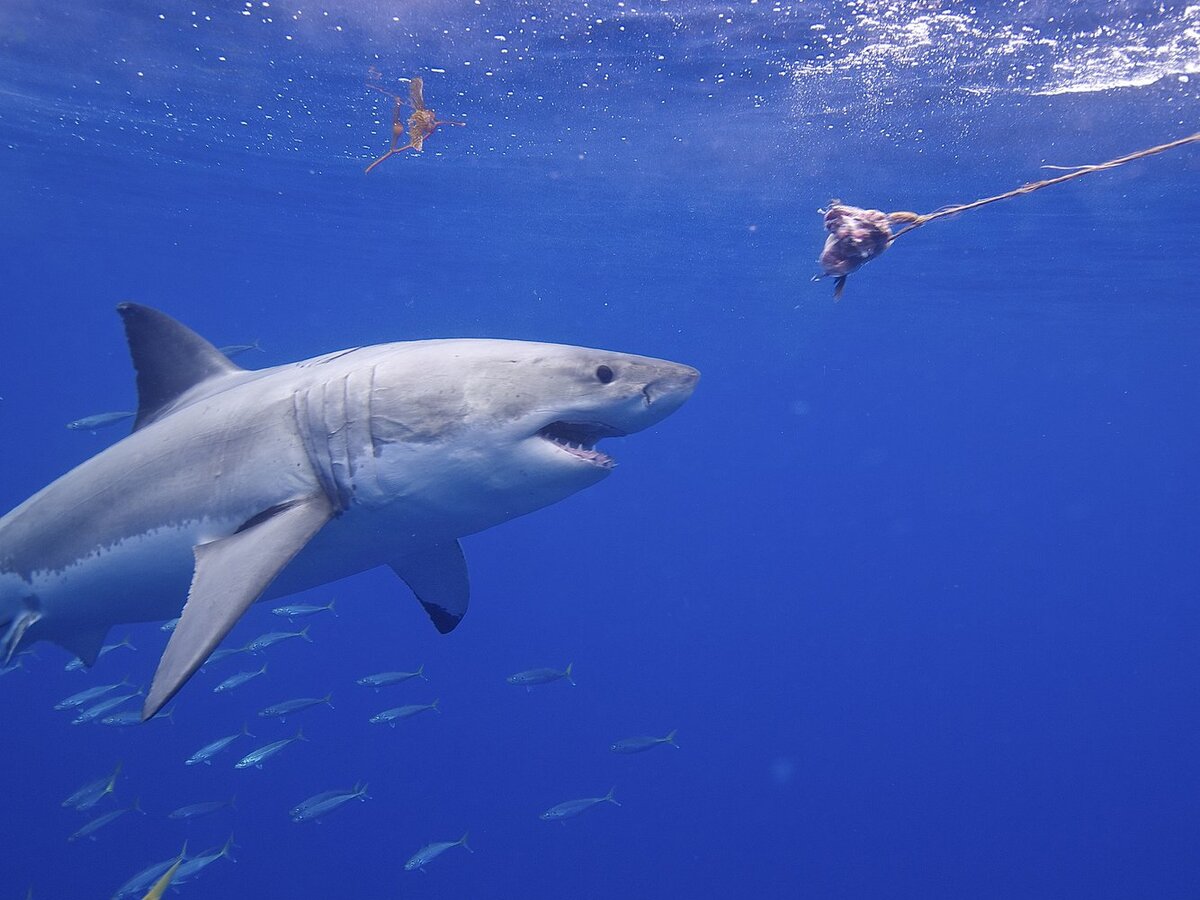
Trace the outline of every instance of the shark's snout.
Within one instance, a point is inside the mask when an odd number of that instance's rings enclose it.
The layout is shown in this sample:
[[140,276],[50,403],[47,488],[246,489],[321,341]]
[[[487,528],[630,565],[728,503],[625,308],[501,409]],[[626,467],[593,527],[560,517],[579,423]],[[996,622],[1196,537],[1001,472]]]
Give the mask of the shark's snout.
[[700,371],[686,365],[670,363],[662,366],[659,374],[644,385],[642,393],[647,405],[654,414],[653,421],[657,422],[669,415],[681,406],[692,394],[700,378]]
[[[640,358],[625,370],[625,378],[633,383],[625,388],[620,397],[586,410],[576,410],[543,426],[535,434],[576,459],[609,471],[616,465],[615,460],[597,447],[598,441],[610,437],[620,437],[643,430],[663,420],[680,407],[691,395],[701,374],[694,368],[676,363]],[[609,376],[603,383],[612,383],[614,371],[606,366]]]

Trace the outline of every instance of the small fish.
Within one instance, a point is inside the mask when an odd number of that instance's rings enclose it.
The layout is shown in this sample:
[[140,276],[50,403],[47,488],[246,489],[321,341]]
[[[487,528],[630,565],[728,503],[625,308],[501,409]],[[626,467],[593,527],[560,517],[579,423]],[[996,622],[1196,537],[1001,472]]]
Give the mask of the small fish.
[[301,728],[294,737],[273,742],[250,752],[235,764],[235,768],[242,769],[253,767],[261,769],[263,762],[283,749],[291,743],[299,740],[308,741],[304,736]]
[[114,770],[111,774],[95,780],[80,788],[61,803],[62,807],[71,807],[81,810],[86,810],[95,806],[101,799],[114,791],[116,781],[122,768],[122,763],[118,762]]
[[144,813],[139,804],[139,799],[135,798],[131,806],[111,811],[94,818],[68,837],[69,843],[84,837],[95,840],[94,834],[100,829],[126,813],[132,811]]
[[577,816],[583,812],[593,807],[606,802],[619,806],[622,805],[614,797],[615,787],[604,796],[596,798],[587,798],[563,802],[540,814],[539,818],[549,821],[560,821]]
[[408,705],[383,711],[370,718],[370,723],[377,724],[387,724],[394,728],[397,721],[411,717],[427,710],[432,710],[440,713],[439,705],[439,699],[435,699],[432,703],[424,705]]
[[243,728],[240,732],[215,740],[201,748],[184,761],[188,766],[200,763],[211,765],[211,759],[222,751],[232,743],[243,736],[253,737],[244,723]]
[[126,677],[122,682],[92,687],[72,695],[58,702],[54,708],[58,710],[65,710],[79,707],[94,699],[119,688],[131,686]]
[[[127,647],[132,650],[138,649],[132,645],[128,635],[125,639],[118,643],[103,646],[97,654],[96,661],[112,651],[123,647]],[[67,663],[64,667],[65,671],[79,671],[87,667],[81,658],[76,657]]]
[[422,663],[415,672],[387,672],[366,676],[357,680],[356,684],[378,688],[401,683],[415,677],[428,681],[423,671],[424,667]]
[[201,668],[202,672],[207,666],[230,656],[250,651],[250,647],[247,645],[239,648],[222,648],[214,651],[206,660],[204,664]]
[[219,351],[227,357],[232,358],[241,354],[252,350],[260,352],[263,352],[258,339],[252,343],[227,345],[219,348]]
[[160,627],[160,630],[164,632],[170,633],[174,631],[180,620],[180,616],[163,623]]
[[136,697],[144,696],[144,690],[140,689],[134,692],[103,700],[81,711],[72,721],[72,725],[88,724],[99,719],[111,710]]
[[629,754],[643,752],[663,744],[668,744],[678,749],[678,745],[675,739],[678,729],[673,729],[665,737],[641,736],[628,738],[613,743],[609,749],[616,753]]
[[[186,847],[185,842],[184,849],[169,867],[151,887],[141,900],[161,900],[166,890],[172,883],[185,861],[184,854]],[[123,896],[118,893],[118,897]]]
[[226,808],[236,809],[235,802],[236,797],[232,797],[228,800],[203,802],[184,806],[177,809],[168,814],[168,818],[175,820],[190,820],[215,813]]
[[423,870],[426,865],[448,850],[461,845],[468,852],[474,852],[467,843],[468,833],[464,833],[462,837],[456,841],[430,843],[419,850],[407,861],[404,867],[406,871]]
[[366,793],[367,784],[357,784],[349,790],[339,790],[327,791],[309,798],[299,804],[290,811],[290,815],[293,821],[298,823],[316,820],[329,813],[351,800],[358,799],[365,802],[368,797]]
[[[186,841],[179,855],[159,863],[154,864],[140,871],[119,888],[113,896],[113,900],[120,900],[127,897],[140,897],[144,900],[159,900],[172,881],[173,876],[186,858]],[[148,889],[149,893],[143,893]]]
[[539,668],[525,671],[509,676],[506,680],[509,684],[525,686],[528,691],[534,685],[546,684],[565,678],[573,687],[575,683],[572,677],[572,669],[573,663],[569,663],[563,671],[547,668]]
[[136,415],[135,411],[114,411],[87,416],[68,423],[65,428],[79,431],[83,430],[92,431],[119,423]]
[[217,685],[212,688],[213,692],[222,693],[227,692],[246,683],[251,680],[265,673],[267,668],[265,663],[259,670],[253,671],[243,671],[230,676]]
[[308,626],[297,632],[272,632],[261,635],[248,643],[245,648],[251,652],[257,653],[279,642],[292,638],[302,638],[309,642],[313,641],[308,634]]
[[225,844],[219,848],[214,847],[184,862],[183,866],[176,873],[174,883],[179,884],[197,876],[204,869],[218,859],[225,858],[232,862],[237,861],[229,852],[233,845],[233,838],[231,834]]
[[332,708],[331,693],[322,698],[303,698],[286,701],[267,707],[259,712],[259,716],[268,718],[275,717],[282,718],[288,715],[317,705],[326,704]]
[[[142,713],[141,709],[130,709],[111,714],[99,719],[99,724],[111,727],[131,727],[143,724]],[[160,720],[169,720],[173,723],[174,706],[170,709],[158,712],[147,721]]]
[[300,617],[310,616],[321,612],[328,611],[337,617],[334,607],[335,601],[331,600],[327,605],[319,606],[320,605],[299,604],[285,605],[272,609],[272,613],[278,616],[286,617],[290,620]]

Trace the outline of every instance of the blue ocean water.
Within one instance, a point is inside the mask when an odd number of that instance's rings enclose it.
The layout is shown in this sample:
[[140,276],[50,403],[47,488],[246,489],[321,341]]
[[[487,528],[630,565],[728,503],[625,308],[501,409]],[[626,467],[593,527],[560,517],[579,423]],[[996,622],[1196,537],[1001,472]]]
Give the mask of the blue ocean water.
[[[67,421],[137,403],[116,304],[129,299],[165,310],[219,345],[262,342],[238,361],[259,368],[366,343],[457,336],[557,341],[681,360],[704,372],[693,399],[653,430],[604,444],[620,461],[612,477],[562,503],[463,540],[472,576],[472,610],[453,635],[438,635],[405,586],[383,568],[294,598],[337,608],[310,618],[312,638],[217,662],[183,688],[171,721],[124,729],[74,724],[54,703],[90,685],[150,679],[167,637],[154,622],[114,628],[109,640],[131,639],[87,672],[63,671],[71,655],[47,643],[0,680],[0,767],[5,772],[0,897],[103,898],[150,863],[235,841],[236,865],[219,859],[179,891],[195,897],[1194,897],[1200,894],[1199,584],[1199,151],[1195,145],[925,226],[853,276],[837,304],[828,281],[812,283],[827,201],[922,212],[992,194],[1197,131],[1200,10],[1182,3],[694,2],[169,2],[7,2],[0,9],[0,273],[5,296],[0,344],[0,509],[6,510],[122,436],[122,428],[68,432]],[[363,175],[390,140],[391,101],[366,83],[400,91],[418,74],[437,113],[466,122]],[[121,761],[121,776],[98,812],[141,804],[87,840],[67,840],[87,819],[61,800]],[[287,811],[310,795],[359,782],[370,794],[315,824],[293,824]],[[239,755],[302,726],[307,737],[258,769],[234,770]],[[537,817],[559,802],[609,790],[618,798],[561,825]],[[504,682],[514,671],[573,663],[574,680],[524,690]],[[679,745],[625,757],[607,750],[616,739],[677,729]],[[452,849],[420,873],[402,867],[421,846],[469,833],[474,854]],[[277,723],[255,715],[271,702],[332,692],[332,702]],[[267,603],[252,609],[229,637],[231,647],[283,625]],[[252,733],[208,766],[184,766],[192,751],[249,723]],[[440,709],[386,729],[367,723],[380,708],[439,700]],[[373,693],[356,678],[423,664],[429,678]],[[236,806],[187,824],[166,817],[182,805],[236,796]],[[268,662],[267,674],[224,696],[210,691],[222,678]]]

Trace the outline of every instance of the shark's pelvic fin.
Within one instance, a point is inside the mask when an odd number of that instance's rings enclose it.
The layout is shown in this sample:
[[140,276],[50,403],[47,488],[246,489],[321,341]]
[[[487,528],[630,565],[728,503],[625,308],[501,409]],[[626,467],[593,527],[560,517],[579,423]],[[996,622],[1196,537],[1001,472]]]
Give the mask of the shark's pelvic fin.
[[117,309],[122,318],[137,378],[139,404],[134,426],[135,431],[155,420],[184,393],[196,385],[211,378],[243,370],[206,340],[169,316],[157,310],[129,302],[118,304]]
[[52,636],[52,640],[67,650],[73,653],[89,668],[93,665],[98,657],[109,629],[106,624],[92,628],[79,628],[68,634]]
[[187,602],[158,667],[143,709],[143,721],[151,718],[182,686],[200,666],[249,606],[256,600],[283,569],[335,513],[323,492],[312,496],[277,506],[256,515],[232,535],[195,547],[195,568]]
[[456,627],[466,613],[469,599],[469,580],[464,556],[458,540],[425,549],[415,558],[392,564],[393,571],[408,584],[440,633],[448,633]]

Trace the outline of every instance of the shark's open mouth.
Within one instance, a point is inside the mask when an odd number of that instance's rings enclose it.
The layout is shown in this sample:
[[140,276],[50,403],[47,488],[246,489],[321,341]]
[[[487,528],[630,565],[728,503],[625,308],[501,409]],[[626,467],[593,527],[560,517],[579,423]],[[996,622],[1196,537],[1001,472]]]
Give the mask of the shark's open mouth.
[[605,468],[613,468],[616,464],[615,460],[594,446],[603,437],[618,436],[624,433],[605,425],[556,421],[539,430],[538,435],[576,457]]

